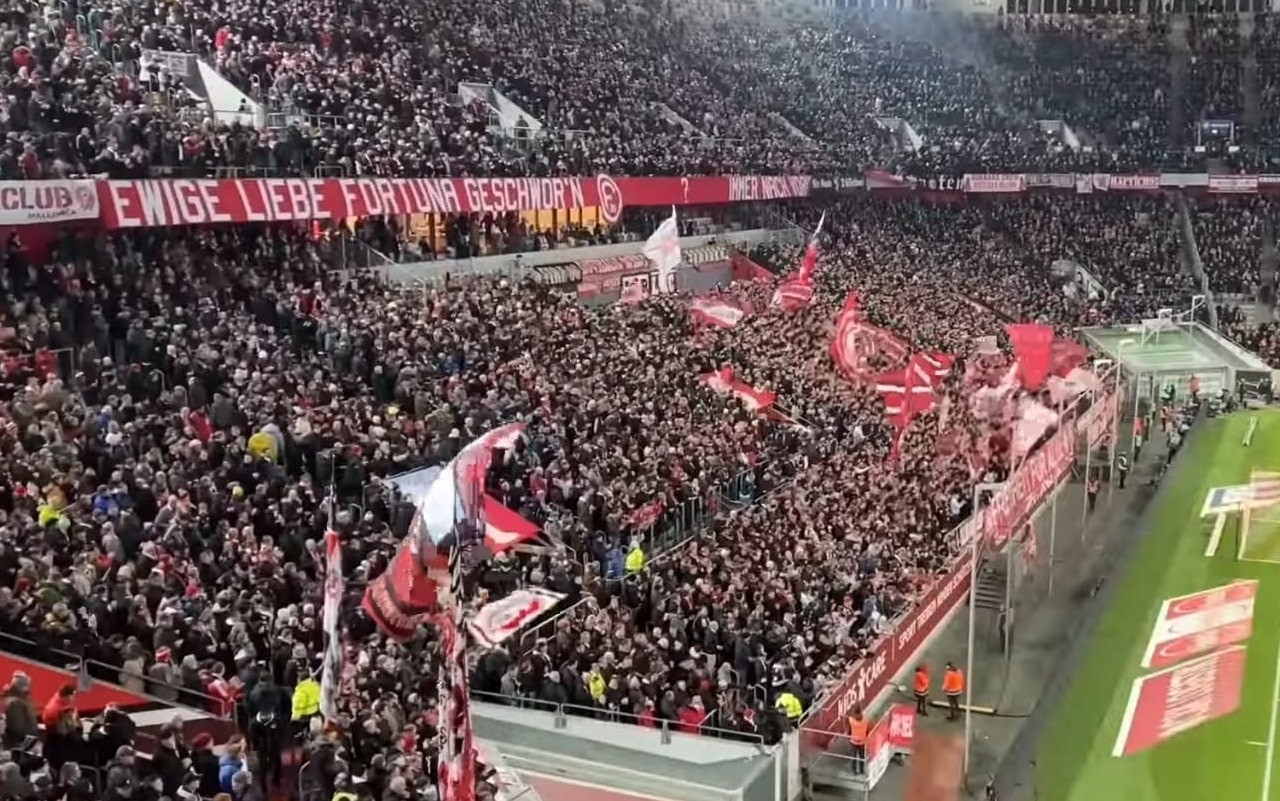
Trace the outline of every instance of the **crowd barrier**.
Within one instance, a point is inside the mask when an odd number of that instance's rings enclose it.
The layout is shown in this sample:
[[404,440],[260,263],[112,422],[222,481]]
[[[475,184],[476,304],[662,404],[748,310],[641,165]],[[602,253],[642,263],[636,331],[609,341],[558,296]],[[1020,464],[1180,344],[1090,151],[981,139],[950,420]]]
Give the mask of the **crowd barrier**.
[[[567,703],[555,703],[529,696],[512,696],[473,690],[470,695],[474,700],[525,709],[537,710],[550,713],[555,716],[556,727],[560,729],[570,729],[574,718],[589,718],[602,721],[632,725],[642,732],[647,731],[653,732],[660,744],[665,746],[673,743],[672,733],[696,733],[682,731],[680,722],[654,717],[648,724],[635,714],[599,707],[585,706]],[[763,739],[759,734],[717,727],[705,721],[696,734],[765,746]],[[716,710],[705,720],[713,721]]]

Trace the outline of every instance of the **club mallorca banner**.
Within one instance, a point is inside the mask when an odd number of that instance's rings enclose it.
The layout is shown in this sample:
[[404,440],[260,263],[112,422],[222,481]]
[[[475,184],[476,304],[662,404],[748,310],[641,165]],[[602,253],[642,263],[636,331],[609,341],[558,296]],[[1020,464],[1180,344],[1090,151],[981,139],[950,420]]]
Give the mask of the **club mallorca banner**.
[[158,226],[336,219],[365,216],[440,213],[492,213],[597,207],[606,221],[617,222],[626,206],[708,205],[808,197],[811,184],[810,176],[597,177],[514,178],[510,177],[460,178],[333,178],[190,180],[118,180],[98,182],[98,198],[104,226],[109,229]]
[[0,181],[0,225],[22,225],[45,224],[97,219],[99,215],[98,195],[93,180],[34,180],[30,181]]

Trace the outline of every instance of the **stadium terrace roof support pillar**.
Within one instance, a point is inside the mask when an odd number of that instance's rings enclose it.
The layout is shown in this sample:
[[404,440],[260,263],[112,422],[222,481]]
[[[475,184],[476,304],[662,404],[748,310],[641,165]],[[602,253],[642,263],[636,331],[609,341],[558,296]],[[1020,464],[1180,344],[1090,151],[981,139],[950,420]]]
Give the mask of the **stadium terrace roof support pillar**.
[[[971,574],[969,587],[966,667],[964,677],[965,683],[964,752],[963,768],[966,776],[969,772],[972,731],[972,680],[974,655],[977,583],[982,546],[985,538],[981,529],[972,538]],[[995,492],[1004,486],[1003,482],[997,483],[979,483],[974,486],[972,498],[972,514],[976,516],[979,512],[981,498],[984,492]]]

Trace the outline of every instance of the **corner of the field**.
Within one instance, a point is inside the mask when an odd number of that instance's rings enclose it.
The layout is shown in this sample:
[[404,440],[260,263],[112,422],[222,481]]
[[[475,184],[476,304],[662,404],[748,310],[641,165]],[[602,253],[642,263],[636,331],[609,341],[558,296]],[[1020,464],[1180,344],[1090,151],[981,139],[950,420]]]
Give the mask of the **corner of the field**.
[[[1211,438],[1222,431],[1216,420],[1202,420],[1193,427],[1179,455],[1152,494],[1145,501],[1133,528],[1134,536],[1120,536],[1113,531],[1100,536],[1117,537],[1102,587],[1095,597],[1081,601],[1081,623],[1066,652],[1046,682],[1046,690],[1029,714],[1025,729],[997,768],[997,786],[1005,789],[1026,786],[1029,777],[1037,798],[1067,801],[1076,797],[1075,789],[1097,765],[1113,766],[1111,752],[1123,708],[1117,708],[1117,698],[1125,702],[1132,685],[1132,670],[1122,671],[1104,702],[1097,698],[1083,702],[1091,707],[1092,731],[1080,730],[1079,721],[1059,720],[1067,710],[1077,709],[1077,704],[1067,704],[1074,692],[1084,692],[1090,685],[1074,681],[1081,666],[1088,660],[1104,617],[1115,607],[1126,578],[1136,565],[1135,558],[1156,530],[1161,529],[1166,510],[1186,501],[1189,479],[1193,485],[1203,459],[1188,458],[1207,447],[1216,450],[1218,444]],[[1059,765],[1072,758],[1078,761],[1069,778]],[[1073,724],[1073,731],[1052,736],[1053,729],[1062,724]],[[1038,779],[1046,775],[1054,778],[1053,786],[1043,786]]]

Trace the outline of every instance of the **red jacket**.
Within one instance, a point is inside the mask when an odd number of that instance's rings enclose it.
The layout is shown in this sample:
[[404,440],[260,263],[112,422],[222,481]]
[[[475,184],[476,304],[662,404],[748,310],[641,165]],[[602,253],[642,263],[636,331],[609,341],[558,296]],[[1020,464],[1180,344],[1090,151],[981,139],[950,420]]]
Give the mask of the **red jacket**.
[[59,719],[66,710],[75,708],[73,702],[69,699],[55,693],[49,700],[44,707],[41,716],[41,721],[47,731],[53,731]]
[[699,732],[701,726],[708,715],[702,710],[689,706],[685,706],[680,709],[678,714],[679,720],[677,727],[680,732],[695,734]]
[[654,712],[651,707],[646,707],[638,714],[638,724],[643,727],[652,728],[656,727]]

